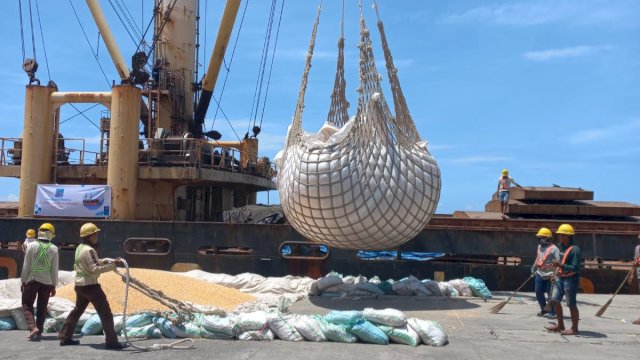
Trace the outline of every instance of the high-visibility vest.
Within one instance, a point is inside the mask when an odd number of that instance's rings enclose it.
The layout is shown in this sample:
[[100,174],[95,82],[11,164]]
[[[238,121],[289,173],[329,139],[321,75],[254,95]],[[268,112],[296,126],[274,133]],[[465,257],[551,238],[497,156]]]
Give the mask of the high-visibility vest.
[[549,245],[544,254],[541,257],[540,251],[541,247],[539,244],[538,249],[538,253],[536,261],[536,266],[541,269],[542,269],[543,265],[545,264],[546,260],[551,253],[552,251],[555,247],[556,246],[552,244],[550,245]]
[[570,246],[565,252],[559,267],[558,270],[558,275],[562,277],[569,277],[575,275],[575,272],[567,272],[565,273],[562,267],[563,266],[565,265],[567,259],[569,254],[573,247],[574,246]]
[[76,272],[76,276],[79,277],[84,277],[85,273],[81,270],[80,265],[80,257],[82,250],[84,247],[88,247],[88,245],[84,244],[79,244],[77,248],[76,249],[74,263],[74,271]]
[[47,255],[48,249],[53,245],[49,242],[45,243],[38,241],[38,247],[36,259],[33,264],[31,270],[33,272],[50,272],[52,268],[51,262]]

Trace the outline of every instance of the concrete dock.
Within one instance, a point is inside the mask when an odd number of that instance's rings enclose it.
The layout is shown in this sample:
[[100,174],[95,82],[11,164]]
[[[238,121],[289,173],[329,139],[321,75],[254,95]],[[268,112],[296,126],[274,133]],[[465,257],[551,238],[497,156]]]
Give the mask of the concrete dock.
[[[233,359],[386,359],[551,359],[602,359],[640,359],[640,325],[632,325],[632,321],[640,316],[640,295],[618,295],[601,319],[593,316],[608,299],[608,295],[579,294],[578,299],[581,316],[579,336],[563,336],[545,331],[543,327],[553,321],[535,316],[539,310],[533,293],[524,293],[516,297],[498,314],[490,314],[489,309],[507,296],[499,292],[493,299],[486,302],[476,298],[456,298],[452,299],[387,296],[371,300],[336,300],[321,298],[307,298],[290,306],[291,313],[324,314],[331,310],[353,310],[367,307],[400,309],[411,317],[437,320],[447,329],[450,343],[441,349],[423,345],[416,348],[404,345],[381,345],[273,341],[260,342],[196,340],[195,349],[141,353],[131,348],[118,352],[102,350],[104,336],[87,336],[80,338],[81,345],[72,347],[60,347],[54,334],[47,334],[41,342],[26,341],[27,331],[0,332],[0,359],[114,359],[114,355],[138,359]],[[139,340],[137,344],[148,345],[171,340]],[[566,324],[570,326],[570,319],[565,315]]]

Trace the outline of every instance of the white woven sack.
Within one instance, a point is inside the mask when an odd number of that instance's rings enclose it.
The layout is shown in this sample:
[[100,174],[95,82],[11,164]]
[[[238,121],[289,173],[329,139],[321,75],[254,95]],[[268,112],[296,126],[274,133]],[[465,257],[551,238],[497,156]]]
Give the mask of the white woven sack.
[[355,117],[348,121],[343,64],[344,39],[340,38],[338,65],[328,120],[318,134],[307,133],[302,130],[302,111],[319,18],[319,12],[314,26],[295,114],[287,135],[285,147],[275,158],[278,169],[278,188],[283,211],[294,228],[305,237],[337,248],[378,250],[394,248],[414,238],[426,225],[435,211],[440,192],[440,172],[434,159],[427,150],[426,142],[421,140],[407,107],[381,24],[379,25],[396,115],[392,115],[383,94],[364,18],[360,20],[360,79],[358,107]]

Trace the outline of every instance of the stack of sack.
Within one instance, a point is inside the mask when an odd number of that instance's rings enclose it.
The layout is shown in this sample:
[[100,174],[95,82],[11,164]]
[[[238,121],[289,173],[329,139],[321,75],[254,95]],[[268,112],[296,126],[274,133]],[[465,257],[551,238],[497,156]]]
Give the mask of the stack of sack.
[[489,299],[493,296],[482,280],[471,277],[466,277],[462,279],[456,279],[445,282],[440,282],[429,279],[420,280],[413,276],[407,277],[396,281],[392,279],[382,281],[376,276],[369,279],[363,276],[343,276],[338,273],[332,272],[312,283],[309,294],[313,296],[348,298],[377,297],[383,295],[417,296],[466,297],[480,297],[484,299]]

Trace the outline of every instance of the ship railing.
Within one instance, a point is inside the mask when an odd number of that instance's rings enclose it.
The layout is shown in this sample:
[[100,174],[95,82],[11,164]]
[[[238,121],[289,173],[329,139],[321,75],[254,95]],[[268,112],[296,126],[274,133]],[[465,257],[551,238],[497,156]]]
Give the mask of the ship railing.
[[195,167],[255,175],[271,179],[276,175],[275,165],[266,157],[259,157],[245,153],[235,148],[217,145],[203,140],[188,138],[165,138],[161,139],[146,139],[147,148],[140,147],[139,166],[174,166]]
[[[248,174],[272,179],[278,174],[274,163],[268,157],[259,157],[245,153],[235,148],[222,146],[198,139],[184,138],[165,138],[163,139],[140,139],[139,144],[138,162],[140,166],[173,166],[196,167]],[[56,166],[75,165],[84,165],[107,166],[108,162],[108,153],[90,150],[94,144],[90,139],[76,138],[59,138],[56,150]],[[11,165],[20,165],[22,156],[22,138],[0,138],[0,166]]]
[[22,152],[22,138],[4,138],[0,138],[0,166],[15,165],[19,165],[21,160]]
[[[69,165],[100,165],[99,159],[100,157],[100,152],[87,149],[88,145],[94,145],[94,141],[90,139],[78,138],[60,138],[58,141],[58,145],[56,149],[56,165],[62,166]],[[99,146],[96,141],[96,146]]]

